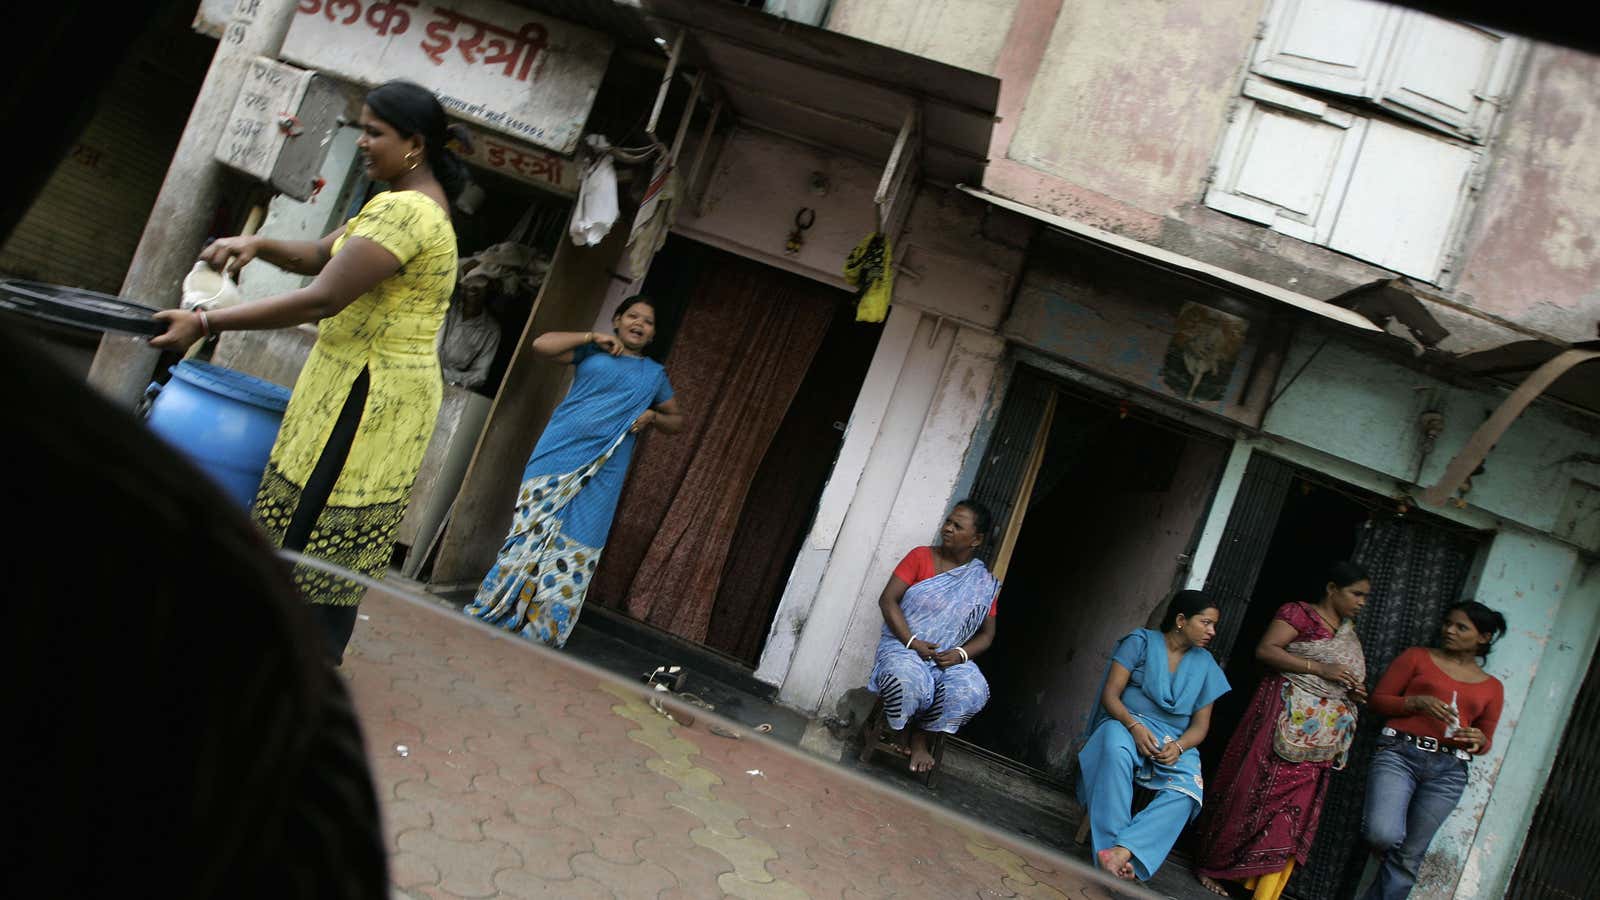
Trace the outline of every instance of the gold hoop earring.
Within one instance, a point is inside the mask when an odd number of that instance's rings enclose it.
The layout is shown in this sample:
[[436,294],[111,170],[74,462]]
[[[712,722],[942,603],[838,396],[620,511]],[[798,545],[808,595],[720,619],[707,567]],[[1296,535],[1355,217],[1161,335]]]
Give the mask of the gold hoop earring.
[[414,150],[407,153],[405,158],[410,164],[408,167],[408,171],[412,171],[416,169],[420,163],[417,151]]

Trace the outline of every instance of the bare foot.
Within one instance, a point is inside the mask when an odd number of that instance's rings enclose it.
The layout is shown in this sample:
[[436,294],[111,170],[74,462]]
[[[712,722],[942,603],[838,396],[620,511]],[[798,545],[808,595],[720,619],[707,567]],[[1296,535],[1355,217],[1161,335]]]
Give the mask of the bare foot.
[[934,769],[934,760],[929,749],[929,736],[927,732],[918,729],[912,731],[910,739],[910,771],[919,774],[925,773]]
[[1118,846],[1097,852],[1097,859],[1100,866],[1103,870],[1116,877],[1126,880],[1135,880],[1137,876],[1131,863],[1131,852],[1126,848]]
[[1199,882],[1211,892],[1220,896],[1229,897],[1230,895],[1226,887],[1219,882],[1205,875],[1196,875]]

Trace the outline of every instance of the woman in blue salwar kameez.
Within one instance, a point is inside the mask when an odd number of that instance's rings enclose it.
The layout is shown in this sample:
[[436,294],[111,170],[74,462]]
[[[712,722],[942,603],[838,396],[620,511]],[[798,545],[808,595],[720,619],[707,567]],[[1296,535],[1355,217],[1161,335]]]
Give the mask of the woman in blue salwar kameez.
[[[1091,719],[1088,739],[1079,755],[1078,797],[1086,808],[1097,862],[1103,869],[1120,878],[1148,880],[1161,865],[1187,823],[1199,813],[1204,793],[1198,746],[1208,732],[1212,703],[1230,689],[1224,673],[1205,648],[1214,637],[1219,611],[1200,591],[1181,591],[1172,600],[1160,630],[1142,629],[1132,632],[1118,643],[1103,683],[1100,702]],[[1155,798],[1136,816],[1131,811],[1134,782],[1156,792]]]

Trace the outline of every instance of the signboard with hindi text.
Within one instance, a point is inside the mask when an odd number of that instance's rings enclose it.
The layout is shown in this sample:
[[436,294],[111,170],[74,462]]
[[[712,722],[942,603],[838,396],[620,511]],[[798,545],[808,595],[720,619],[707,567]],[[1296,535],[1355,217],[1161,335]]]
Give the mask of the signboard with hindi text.
[[451,115],[564,155],[574,151],[612,53],[613,41],[603,34],[496,0],[451,0],[445,3],[410,0],[301,0],[280,54],[285,59],[370,86],[398,78],[412,80],[434,91]]
[[472,149],[462,148],[461,156],[469,163],[501,174],[518,181],[569,197],[576,196],[580,183],[579,163],[549,151],[543,150],[478,129],[471,129]]

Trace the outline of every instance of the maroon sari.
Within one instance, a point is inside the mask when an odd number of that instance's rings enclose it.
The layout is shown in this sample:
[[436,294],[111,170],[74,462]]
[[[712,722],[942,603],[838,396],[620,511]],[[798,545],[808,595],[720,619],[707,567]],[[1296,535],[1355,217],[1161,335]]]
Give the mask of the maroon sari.
[[[1283,706],[1284,676],[1275,673],[1261,681],[1207,788],[1207,801],[1199,827],[1200,841],[1196,871],[1211,878],[1241,881],[1282,871],[1292,857],[1298,866],[1304,864],[1314,841],[1334,761],[1290,763],[1273,751],[1274,730]],[[1334,636],[1322,618],[1302,603],[1287,603],[1274,616],[1296,628],[1295,642],[1325,640]]]

